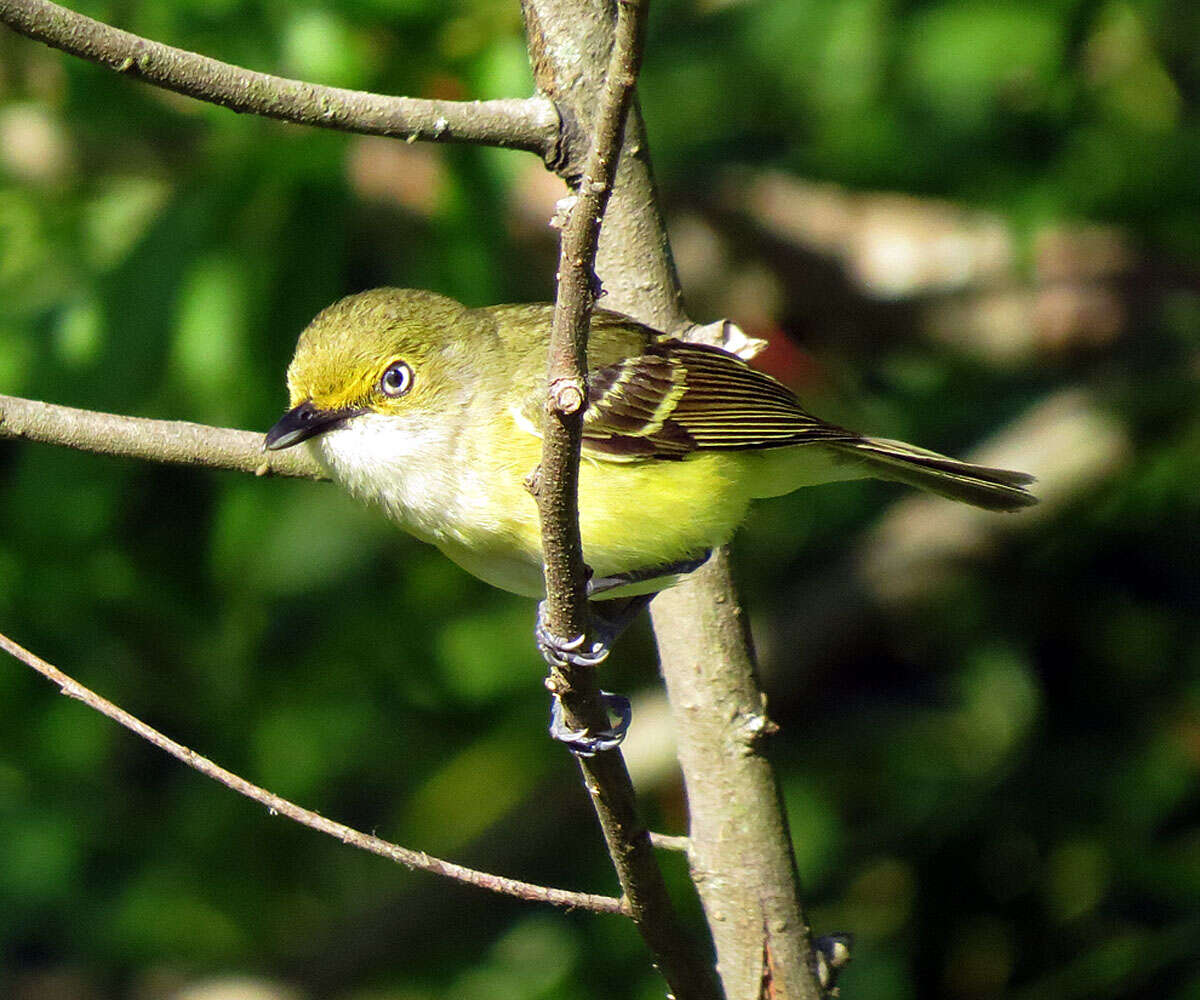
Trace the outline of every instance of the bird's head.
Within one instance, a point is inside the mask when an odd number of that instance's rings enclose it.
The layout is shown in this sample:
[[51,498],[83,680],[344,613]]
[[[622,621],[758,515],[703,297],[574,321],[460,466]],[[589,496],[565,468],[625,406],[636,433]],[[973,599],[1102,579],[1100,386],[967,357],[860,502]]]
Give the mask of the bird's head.
[[425,291],[387,288],[349,296],[323,310],[301,334],[287,377],[290,410],[266,433],[265,448],[282,449],[343,426],[355,418],[369,413],[417,419],[451,411],[454,394],[462,389],[462,370],[469,370],[474,328],[473,313],[456,301]]

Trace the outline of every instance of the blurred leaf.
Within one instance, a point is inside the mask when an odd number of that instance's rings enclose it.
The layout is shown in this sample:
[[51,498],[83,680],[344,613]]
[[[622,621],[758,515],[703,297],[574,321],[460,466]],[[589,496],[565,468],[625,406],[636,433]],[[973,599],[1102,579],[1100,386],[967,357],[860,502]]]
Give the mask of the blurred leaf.
[[217,515],[212,557],[215,574],[233,586],[268,593],[285,593],[306,590],[342,576],[362,561],[372,544],[388,528],[377,513],[355,505],[326,485],[290,484],[268,506],[260,489],[252,481],[232,484]]
[[543,740],[531,746],[523,717],[514,722],[502,722],[490,732],[477,737],[446,761],[410,796],[402,826],[404,842],[417,844],[434,853],[453,851],[479,835],[526,799],[537,786],[548,765]]
[[575,942],[560,924],[543,918],[532,918],[520,922],[494,945],[480,967],[460,977],[452,987],[452,994],[465,1000],[535,1000],[560,996],[569,985],[569,976],[577,956]]
[[349,24],[331,10],[313,7],[292,12],[283,37],[283,71],[287,76],[339,87],[360,88],[370,72],[373,53],[369,42],[354,32]]
[[908,73],[923,105],[956,128],[978,128],[999,104],[1030,108],[1041,101],[1062,56],[1064,23],[1047,5],[1016,2],[984,3],[970,2],[934,5],[913,19],[909,24]]
[[243,951],[250,944],[229,917],[197,893],[191,880],[172,871],[152,869],[126,888],[113,904],[103,931],[118,952],[130,960],[137,961],[174,956],[196,955],[227,960]]
[[0,844],[0,898],[4,899],[9,907],[17,907],[23,911],[52,902],[62,905],[69,903],[80,876],[79,868],[83,860],[82,832],[72,817],[44,811],[41,815],[28,815],[18,822],[6,821],[6,837]]
[[171,359],[172,368],[189,404],[187,408],[203,421],[217,423],[235,406],[246,360],[248,292],[243,274],[232,259],[214,257],[191,266],[179,294],[178,315]]
[[83,206],[84,248],[92,267],[102,270],[118,265],[162,210],[170,194],[168,186],[163,180],[141,176],[120,176],[100,179],[99,190],[91,201]]

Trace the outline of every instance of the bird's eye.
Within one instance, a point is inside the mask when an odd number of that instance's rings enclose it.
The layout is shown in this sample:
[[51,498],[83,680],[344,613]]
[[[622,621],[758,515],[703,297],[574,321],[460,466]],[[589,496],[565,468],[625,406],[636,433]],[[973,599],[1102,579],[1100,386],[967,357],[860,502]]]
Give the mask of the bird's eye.
[[396,361],[386,368],[380,379],[380,389],[384,395],[394,398],[402,396],[409,392],[412,386],[413,378],[413,373],[408,364],[402,361]]

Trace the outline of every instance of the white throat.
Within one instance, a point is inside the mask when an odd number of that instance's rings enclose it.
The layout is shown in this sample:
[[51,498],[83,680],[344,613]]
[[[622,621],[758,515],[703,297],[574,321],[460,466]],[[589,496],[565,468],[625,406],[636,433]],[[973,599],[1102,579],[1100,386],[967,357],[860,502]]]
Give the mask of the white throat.
[[372,412],[353,417],[343,426],[327,432],[312,442],[318,461],[353,494],[365,500],[379,503],[392,518],[421,539],[436,543],[458,537],[457,526],[469,524],[471,514],[469,496],[481,487],[472,468],[446,462],[441,456],[462,454],[455,441],[461,431],[447,420],[424,419],[414,413],[396,417]]

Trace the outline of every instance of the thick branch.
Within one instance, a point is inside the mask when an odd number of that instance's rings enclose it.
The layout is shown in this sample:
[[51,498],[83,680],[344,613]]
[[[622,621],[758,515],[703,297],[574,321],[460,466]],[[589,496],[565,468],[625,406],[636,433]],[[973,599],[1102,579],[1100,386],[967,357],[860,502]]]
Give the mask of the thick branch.
[[[787,828],[774,774],[763,753],[762,741],[749,738],[743,723],[757,718],[766,726],[753,658],[743,634],[738,602],[725,559],[717,559],[656,599],[651,607],[680,747],[680,760],[688,793],[692,868],[716,947],[721,980],[729,1000],[755,1000],[767,994],[780,1000],[813,1000],[820,996]],[[653,183],[647,146],[635,106],[630,118],[616,184],[601,237],[598,268],[606,294],[604,304],[667,332],[678,331],[688,324]],[[522,0],[539,90],[553,99],[564,115],[586,126],[592,121],[595,83],[579,53],[591,51],[610,29],[599,5],[580,5],[574,0]],[[723,800],[709,789],[737,789],[737,797]]]
[[57,445],[100,454],[169,463],[240,471],[262,476],[278,476],[321,479],[325,476],[315,460],[301,448],[270,452],[263,450],[263,437],[260,433],[175,421],[154,420],[78,409],[0,394],[0,439],[15,438]]
[[[796,897],[797,878],[786,818],[771,765],[762,750],[776,726],[769,718],[748,645],[741,608],[729,585],[728,553],[720,549],[688,582],[658,596],[654,606],[657,642],[662,660],[677,667],[663,673],[677,726],[678,754],[685,774],[704,773],[704,780],[688,782],[690,869],[707,910],[723,915],[714,929],[724,987],[730,1000],[765,997],[814,999],[821,995],[813,972],[811,934]],[[660,618],[688,623],[687,630],[661,627]],[[726,595],[714,603],[713,592]],[[762,991],[769,979],[771,992]]]
[[536,152],[549,162],[557,156],[560,122],[553,103],[543,98],[463,102],[396,97],[317,85],[256,72],[142,38],[44,0],[0,0],[0,21],[25,36],[157,86],[234,110],[301,124],[350,132],[435,141],[481,144]]
[[[557,296],[548,361],[548,391],[541,470],[535,491],[541,518],[547,599],[547,625],[554,634],[571,637],[585,633],[589,626],[585,588],[586,578],[578,521],[578,478],[582,422],[587,396],[587,334],[596,294],[595,263],[601,221],[613,187],[628,112],[644,46],[645,0],[620,0],[613,47],[594,125],[592,146],[561,243]],[[646,830],[637,813],[633,786],[619,749],[578,759],[632,916],[675,997],[685,1000],[716,998],[715,983],[680,927]],[[592,667],[553,667],[549,684],[561,701],[567,727],[598,732],[609,723]]]
[[404,865],[498,893],[530,901],[601,913],[628,914],[628,908],[621,899],[541,886],[471,869],[412,850],[361,832],[298,806],[228,771],[192,750],[174,741],[84,686],[1,633],[0,648],[58,685],[63,694],[78,700],[123,726],[208,777],[268,808],[272,815],[280,815],[353,846]]

